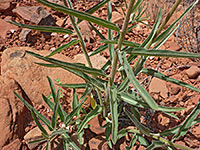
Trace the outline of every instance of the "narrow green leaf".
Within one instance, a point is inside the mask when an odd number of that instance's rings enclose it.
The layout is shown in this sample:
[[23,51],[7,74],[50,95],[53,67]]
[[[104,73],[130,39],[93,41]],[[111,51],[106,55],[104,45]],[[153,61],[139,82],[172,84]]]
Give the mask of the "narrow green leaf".
[[75,150],[81,150],[71,139],[69,135],[67,133],[63,133],[62,136],[62,137],[66,142],[67,143]]
[[[139,43],[127,41],[128,40],[124,40],[123,43],[124,46],[137,47],[141,46],[140,45]],[[99,41],[102,43],[109,44],[118,44],[118,40],[105,40],[107,39]]]
[[85,89],[84,93],[83,94],[80,98],[81,99],[82,99],[86,98],[87,94],[88,96],[90,92],[91,92],[92,88],[93,87],[88,84]]
[[59,104],[58,103],[59,99],[58,95],[59,97],[59,89],[56,95],[55,103],[53,111],[53,113],[51,121],[52,126],[54,129],[55,130],[57,126],[57,120],[58,112]]
[[50,150],[50,140],[48,140],[46,146],[46,150]]
[[52,138],[57,135],[62,135],[64,133],[68,133],[70,131],[68,129],[64,130],[63,129],[61,130],[57,130],[52,132],[51,137]]
[[128,131],[129,130],[124,128],[122,129],[118,132],[118,139],[122,139],[121,138],[127,135]]
[[33,62],[36,64],[47,67],[55,68],[59,68],[59,66],[52,64],[41,63]]
[[[150,109],[151,107],[146,103],[142,101],[144,101],[140,96],[135,93],[127,94],[129,93],[121,92],[122,93],[118,94],[118,98],[121,100],[126,102],[134,106],[137,106],[138,107]],[[163,111],[164,113],[169,112],[174,112],[184,110],[185,108],[174,107],[170,107],[162,106],[158,105],[158,111]]]
[[82,83],[78,84],[57,84],[57,85],[67,88],[71,88],[80,89],[84,89],[88,86],[87,85],[86,83]]
[[88,73],[94,75],[106,76],[104,72],[102,70],[93,68],[87,67],[84,65],[77,63],[71,63],[65,62],[51,58],[47,58],[40,55],[32,52],[30,51],[26,51],[27,54],[28,52],[28,54],[40,59],[54,64],[61,67],[64,67],[75,70],[82,72]]
[[99,31],[98,29],[89,22],[89,23],[92,28],[101,39],[106,39]]
[[194,87],[193,86],[181,81],[175,79],[167,76],[156,70],[144,68],[141,72],[147,74],[147,75],[151,75],[152,76],[166,81],[169,82],[176,84],[180,86],[188,88],[197,92],[200,93],[200,90]]
[[[182,125],[179,125],[175,127],[167,130],[165,130],[159,133],[159,135],[163,137],[168,136],[170,136],[177,133],[179,129]],[[191,125],[192,126],[200,122],[200,118],[198,118],[194,120]]]
[[23,28],[29,28],[27,29],[37,30],[45,32],[52,32],[61,33],[68,34],[72,34],[73,32],[72,30],[66,29],[60,27],[50,26],[37,26],[22,24],[11,21],[6,21],[17,26],[19,26]]
[[48,133],[47,132],[42,125],[38,119],[33,109],[30,109],[31,111],[32,116],[36,124],[43,134],[44,133],[47,137],[48,135]]
[[[78,98],[77,93],[76,95],[76,91],[77,90],[73,89],[73,98],[72,105],[72,109],[75,110],[75,108],[79,105]],[[79,110],[76,115],[79,116],[79,112],[78,114]]]
[[25,100],[21,97],[15,92],[14,93],[24,104],[30,111],[32,111],[30,110],[34,111],[34,112],[41,121],[47,125],[50,131],[54,130],[53,129],[53,128],[50,123],[50,121],[42,115],[36,110]]
[[136,134],[134,134],[129,145],[129,146],[126,147],[127,150],[131,150],[132,148],[135,144],[137,140],[137,138]]
[[112,29],[119,32],[120,31],[118,27],[114,24],[110,22],[105,20],[91,15],[91,14],[84,12],[79,11],[69,8],[53,3],[49,2],[46,0],[36,0],[39,2],[53,9],[67,14],[73,16],[77,17],[83,20],[88,20],[86,21],[92,22],[99,25]]
[[[111,0],[104,0],[100,2],[95,5],[87,10],[86,9],[86,13],[92,14],[100,8],[104,6],[104,5],[110,1]],[[80,19],[79,18],[77,24],[78,24],[83,20]]]
[[54,108],[54,103],[50,101],[47,97],[42,94],[42,96],[47,105],[49,106],[52,111]]
[[139,130],[144,134],[148,136],[150,136],[150,130],[141,124],[135,116],[132,116],[132,115],[125,107],[124,110],[127,115]]
[[196,53],[191,53],[181,52],[166,50],[161,50],[153,49],[149,50],[144,48],[129,48],[126,52],[129,54],[139,55],[146,56],[151,56],[166,57],[174,57],[189,58],[200,58],[200,54]]
[[174,135],[173,140],[177,139],[182,136],[186,134],[187,133],[189,128],[190,128],[193,121],[196,117],[198,114],[200,110],[200,100],[199,98],[198,104],[196,106],[188,116],[181,126],[176,134]]
[[47,76],[48,81],[50,86],[52,97],[53,95],[54,103],[56,103],[56,97],[57,99],[56,90],[53,83],[51,79]]
[[118,54],[120,62],[123,66],[131,82],[143,98],[145,101],[152,109],[157,110],[158,110],[158,107],[156,103],[146,90],[142,87],[136,78],[133,72],[131,67],[130,67],[125,55],[125,54],[123,51],[122,53],[118,52]]
[[154,139],[151,144],[152,145],[150,145],[145,149],[148,150],[153,150],[157,148],[167,147],[166,146],[163,142],[158,141],[154,141]]
[[44,56],[47,58],[52,56],[70,47],[71,46],[72,46],[80,42],[79,40],[73,39],[73,40],[66,44],[64,44],[49,54],[50,55]]
[[108,47],[108,45],[106,44],[104,45],[103,45],[99,47],[90,54],[90,56],[93,56],[107,49]]
[[102,109],[98,104],[91,112],[87,114],[83,121],[81,123],[78,130],[77,129],[77,134],[79,134],[84,128],[89,121],[100,113],[101,113]]
[[194,4],[195,6],[198,2],[198,0],[196,1],[188,7],[182,15],[173,23],[167,28],[169,29],[167,29],[163,32],[156,38],[154,42],[156,43],[157,42],[165,38],[167,34],[171,31],[182,18],[194,7]]
[[112,121],[112,140],[114,144],[116,144],[118,137],[117,139],[118,129],[118,111],[117,107],[118,109],[117,98],[117,90],[115,87],[113,90],[109,92],[110,109],[111,113]]
[[119,85],[118,89],[118,93],[120,93],[126,90],[127,88],[128,90],[128,87],[130,83],[130,82],[129,78],[127,78]]
[[80,109],[82,105],[86,100],[85,98],[84,100],[82,100],[80,104],[67,116],[66,115],[65,121],[66,122],[64,122],[67,127],[69,122],[70,122]]
[[105,65],[100,69],[104,71],[108,70],[108,69],[111,65],[111,61],[109,60],[108,60]]
[[155,35],[160,24],[160,23],[162,16],[162,8],[161,8],[158,14],[157,19],[152,29],[152,30],[148,36],[142,44],[141,47],[146,47],[150,42],[151,44],[152,39],[153,41],[154,35]]
[[34,140],[27,143],[31,144],[38,143],[42,143],[48,140],[44,138],[40,138],[42,139]]
[[146,137],[144,137],[140,134],[136,134],[137,136],[138,142],[139,140],[140,145],[142,145],[146,147],[149,145],[148,141],[144,138]]
[[135,107],[131,106],[131,109],[134,115],[138,120],[139,122],[140,120],[140,113],[138,109],[136,108],[138,107]]
[[107,123],[106,127],[105,132],[106,139],[110,148],[112,149],[112,143],[110,137],[110,136],[112,129],[111,123]]

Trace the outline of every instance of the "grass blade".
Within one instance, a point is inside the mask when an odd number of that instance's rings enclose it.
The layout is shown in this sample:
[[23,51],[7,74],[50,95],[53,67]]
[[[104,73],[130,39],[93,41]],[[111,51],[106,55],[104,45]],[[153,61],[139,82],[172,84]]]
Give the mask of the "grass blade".
[[53,113],[51,121],[52,126],[54,129],[55,131],[57,124],[57,119],[58,113],[59,103],[58,105],[59,97],[59,91],[58,89],[56,100],[55,98],[55,103],[53,111]]
[[[75,109],[79,104],[78,97],[76,93],[76,91],[77,90],[73,89],[73,98],[72,105],[72,109],[75,110]],[[79,115],[79,111],[76,112],[78,113],[74,114],[78,117]]]
[[72,141],[70,137],[67,133],[64,133],[63,132],[62,137],[66,142],[67,143],[75,150],[80,150],[80,148]]
[[110,136],[112,129],[111,123],[107,123],[106,127],[105,132],[106,139],[110,148],[112,149],[112,143],[110,139]]
[[28,54],[40,59],[54,64],[61,67],[65,67],[70,69],[75,70],[82,72],[88,73],[94,75],[104,76],[104,77],[106,76],[104,72],[102,70],[93,68],[87,67],[84,65],[77,63],[71,63],[65,62],[51,58],[47,58],[35,53],[28,51],[26,51]]
[[42,96],[45,102],[50,108],[52,111],[54,108],[54,103],[50,101],[47,97],[42,94]]
[[50,150],[50,140],[48,140],[46,146],[46,150]]
[[81,83],[79,84],[57,84],[57,85],[67,88],[81,89],[85,89],[87,86],[87,84],[85,83]]
[[157,148],[167,147],[166,146],[163,142],[158,141],[154,141],[153,139],[151,146],[150,144],[146,149],[147,150],[153,150]]
[[19,26],[23,28],[29,28],[27,29],[37,30],[45,32],[52,32],[61,33],[68,34],[72,34],[73,32],[72,30],[66,29],[60,27],[50,26],[37,26],[22,24],[11,21],[6,21],[17,26]]
[[131,67],[130,67],[125,55],[125,53],[118,53],[120,62],[124,68],[131,82],[143,98],[145,101],[152,109],[157,110],[158,110],[158,106],[151,96],[149,94],[140,84],[136,78],[133,72]]
[[102,110],[101,106],[98,105],[94,108],[96,109],[93,109],[90,113],[89,112],[81,123],[78,130],[77,129],[77,134],[79,134],[90,120],[96,116],[100,113],[102,112]]
[[197,92],[200,93],[200,90],[194,87],[193,86],[186,83],[172,78],[165,75],[160,72],[159,72],[156,70],[144,68],[141,72],[147,74],[147,75],[151,75],[152,76],[166,81],[169,82],[176,84],[180,86],[188,88]]
[[126,147],[127,150],[131,150],[132,148],[135,144],[137,140],[137,138],[136,134],[134,134],[130,142],[129,146]]
[[56,103],[56,101],[57,97],[55,88],[53,83],[51,79],[47,76],[48,81],[50,86],[52,97],[53,95],[54,103]]
[[188,116],[181,126],[176,134],[174,135],[173,140],[177,139],[182,136],[186,134],[187,133],[189,128],[190,128],[193,121],[196,117],[198,114],[200,110],[200,98],[197,105],[193,110]]
[[47,58],[52,56],[64,50],[65,49],[69,48],[69,47],[74,45],[80,42],[79,40],[74,39],[68,43],[61,46],[49,54],[50,55],[44,56]]
[[120,31],[118,27],[114,24],[110,22],[105,20],[91,15],[91,14],[84,12],[79,11],[69,8],[53,3],[49,2],[46,0],[36,0],[39,2],[53,9],[67,14],[71,16],[74,16],[83,20],[86,20],[93,23],[103,26],[107,28],[112,29],[119,32]]
[[46,130],[45,130],[40,122],[37,117],[33,109],[30,109],[31,111],[32,116],[39,129],[41,130],[41,132],[47,136],[48,136],[48,134]]
[[90,25],[96,33],[101,39],[106,39],[99,31],[98,29],[89,22]]
[[[135,42],[132,42],[125,40],[123,42],[124,47],[125,46],[136,47],[140,47],[140,44]],[[99,41],[102,43],[109,44],[118,44],[118,40],[105,40],[107,39]]]
[[69,122],[70,122],[80,109],[82,105],[86,100],[85,98],[84,100],[82,100],[80,104],[67,116],[66,115],[65,121],[66,122],[64,122],[67,127]]
[[125,107],[124,110],[127,115],[139,130],[144,134],[148,136],[150,136],[150,130],[142,125],[135,116],[132,116],[132,115]]
[[87,85],[83,94],[80,98],[80,99],[84,99],[88,94],[89,96],[90,91],[91,93],[92,87],[93,86]]
[[146,56],[151,56],[166,57],[174,57],[178,58],[176,57],[187,58],[200,58],[200,54],[196,53],[191,53],[181,52],[166,50],[161,50],[153,49],[149,50],[144,48],[129,48],[126,52],[129,54],[139,55]]
[[141,47],[146,47],[150,42],[151,44],[151,42],[153,39],[155,35],[159,25],[160,25],[160,23],[162,16],[162,8],[161,8],[158,14],[158,16],[156,21],[152,29],[152,30],[148,36],[142,44]]
[[21,97],[15,92],[14,93],[24,104],[30,111],[32,111],[30,110],[34,111],[34,112],[42,122],[46,124],[50,131],[54,130],[53,129],[53,128],[50,123],[50,121],[42,115],[36,110],[25,100]]
[[117,89],[115,88],[111,91],[110,91],[109,95],[110,97],[110,101],[109,99],[110,103],[110,108],[112,119],[112,140],[114,144],[116,144],[118,137],[117,139],[118,129],[118,111],[117,107],[118,109],[117,98]]

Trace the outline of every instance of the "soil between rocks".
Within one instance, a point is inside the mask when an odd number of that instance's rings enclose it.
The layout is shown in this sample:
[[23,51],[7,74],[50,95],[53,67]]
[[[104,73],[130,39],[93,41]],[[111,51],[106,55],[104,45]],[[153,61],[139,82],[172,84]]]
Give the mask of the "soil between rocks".
[[[154,78],[150,83],[150,78],[143,74],[139,74],[138,78],[147,89],[158,104],[171,107],[182,107],[187,108],[182,111],[173,113],[181,119],[177,120],[162,113],[158,112],[153,114],[149,113],[144,110],[141,110],[141,116],[144,116],[144,121],[143,123],[155,132],[162,131],[181,124],[197,103],[200,95],[196,92],[170,83],[161,81],[161,80],[154,81]],[[66,36],[62,34],[45,34],[38,31],[31,31],[27,36],[25,41],[20,40],[20,34],[23,30],[19,28],[13,32],[8,30],[5,37],[1,37],[0,42],[0,62],[2,52],[7,48],[14,47],[29,46],[39,51],[44,50],[49,50],[49,52],[68,42],[72,39],[77,37],[74,35],[70,36]],[[200,77],[199,73],[195,76],[191,78],[190,74],[195,74],[194,72],[200,68],[199,60],[176,58],[169,58],[151,57],[147,62],[145,66],[147,68],[155,68],[166,75],[190,84],[199,89],[200,89]],[[16,2],[15,8],[22,6],[40,6],[49,12],[54,19],[57,26],[72,29],[72,26],[70,25],[66,15],[55,11],[31,0],[30,0]],[[191,128],[187,134],[176,141],[178,143],[198,150],[200,143],[200,122]],[[139,24],[139,26],[126,35],[126,40],[142,43],[147,36],[151,29],[143,24]],[[98,133],[99,127],[95,133],[95,129],[84,131],[87,143],[87,148],[92,149],[96,149],[95,145],[91,144],[91,140],[95,138],[96,145],[105,140],[103,137],[99,138],[103,133]],[[89,33],[90,39],[84,32],[83,34],[85,39],[88,52],[91,52],[102,44],[99,42],[100,38],[94,34],[94,30]],[[12,12],[12,9],[0,13],[0,19],[6,19],[22,23],[34,25],[33,23]],[[78,1],[80,2],[73,1],[74,8],[82,11],[86,10],[96,4],[98,2],[92,1]],[[177,51],[186,51],[179,47],[175,41],[174,34],[160,49],[169,49]],[[74,58],[76,54],[82,53],[81,47],[78,43],[77,45],[69,48],[61,52],[61,54]],[[130,142],[130,137],[126,137],[118,142],[115,149],[124,149]],[[104,19],[107,19],[107,12],[105,6],[99,10],[94,14]],[[38,106],[36,109],[50,117],[51,115],[44,106]],[[114,11],[121,13],[121,18],[123,15],[118,6],[113,2],[112,6]],[[106,30],[99,26],[99,31],[106,37],[108,36]],[[107,49],[100,54],[108,59],[109,57],[109,53]],[[33,121],[26,129],[27,132],[36,126]],[[132,149],[145,149],[137,143]],[[149,25],[153,25],[150,21]],[[196,70],[192,68],[196,66]],[[28,148],[24,146],[24,150]]]

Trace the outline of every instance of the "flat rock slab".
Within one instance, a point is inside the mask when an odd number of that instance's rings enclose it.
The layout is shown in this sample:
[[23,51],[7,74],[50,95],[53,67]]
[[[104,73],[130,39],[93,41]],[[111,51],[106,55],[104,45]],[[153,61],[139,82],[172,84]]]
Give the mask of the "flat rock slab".
[[[3,76],[5,76],[13,79],[17,81],[29,97],[33,103],[34,104],[39,104],[43,103],[42,94],[41,96],[42,93],[47,96],[50,92],[50,89],[48,81],[46,77],[48,76],[53,80],[59,78],[61,82],[62,81],[63,84],[68,83],[66,84],[78,83],[82,83],[86,82],[77,76],[63,69],[59,68],[50,68],[38,65],[33,62],[45,63],[47,63],[27,54],[25,50],[31,51],[39,54],[43,56],[50,54],[50,52],[48,51],[37,51],[31,48],[27,47],[17,47],[15,48],[10,48],[5,50],[2,55],[1,70],[2,77]],[[52,58],[71,63],[75,63],[75,61],[70,58],[63,55],[57,54],[52,57]],[[57,87],[56,84],[55,87]]]
[[49,12],[42,8],[43,7],[35,6],[27,7],[29,6],[25,7],[17,7],[17,8],[13,10],[13,12],[18,14],[19,15],[24,19],[36,24],[41,25],[53,25],[55,24],[55,20],[54,19]]

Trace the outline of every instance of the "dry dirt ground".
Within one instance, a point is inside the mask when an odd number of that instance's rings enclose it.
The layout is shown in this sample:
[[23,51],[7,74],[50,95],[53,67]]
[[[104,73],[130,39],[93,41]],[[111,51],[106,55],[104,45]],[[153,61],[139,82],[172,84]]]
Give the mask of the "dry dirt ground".
[[[145,116],[144,124],[148,125],[152,130],[156,132],[171,128],[182,123],[183,121],[192,110],[197,103],[200,95],[198,93],[176,85],[155,79],[151,80],[144,75],[139,75],[138,77],[139,81],[144,81],[143,84],[151,94],[158,104],[167,106],[180,107],[185,107],[185,110],[174,113],[181,119],[177,120],[159,112],[151,115],[147,114],[144,110],[141,110],[141,115]],[[52,51],[59,47],[60,45],[68,42],[72,39],[77,37],[75,35],[71,36],[67,36],[62,34],[47,34],[36,31],[30,31],[24,39],[21,28],[17,28],[13,31],[7,30],[3,29],[0,29],[1,34],[0,41],[0,61],[2,52],[7,48],[14,47],[29,46],[39,51],[46,50]],[[148,68],[155,68],[166,75],[193,85],[195,87],[200,89],[199,60],[176,58],[167,58],[153,57],[148,60],[145,67]],[[13,12],[13,9],[18,8],[21,6],[40,6],[49,12],[55,21],[54,24],[61,27],[72,29],[72,27],[69,23],[67,15],[53,10],[42,5],[32,0],[26,0],[22,1],[14,2],[12,7],[5,11],[0,13],[0,19],[16,21],[17,22],[36,25],[36,23],[29,21],[18,14]],[[182,137],[175,142],[195,149],[199,148],[200,142],[200,125],[199,123],[190,128],[186,136]],[[88,52],[91,52],[101,45],[99,37],[95,35],[95,32],[90,29],[86,23],[79,26],[88,30],[87,34],[84,30],[80,31],[83,33],[85,39]],[[125,36],[127,40],[134,41],[141,43],[147,36],[151,29],[143,24],[139,24],[139,26],[135,28]],[[174,34],[160,49],[169,49],[177,51],[185,51],[176,44]],[[78,6],[76,1],[73,1],[74,8],[82,11],[86,10],[98,2],[92,1],[79,1]],[[74,58],[75,55],[82,52],[80,45],[76,45],[61,52],[61,54]],[[87,148],[93,149],[96,146],[91,144],[90,140],[95,137],[99,137],[98,132],[89,130],[85,131],[86,142],[88,142]],[[123,149],[130,143],[130,137],[128,136],[118,142],[116,149]],[[123,15],[121,10],[118,4],[112,3],[113,10],[121,15],[116,17],[115,17],[117,24],[121,25],[120,19]],[[107,12],[105,6],[99,10],[94,14],[104,19],[107,19]],[[40,105],[37,109],[45,115],[47,109]],[[99,31],[107,38],[107,31],[101,27],[99,27]],[[100,54],[108,59],[110,54],[106,50]],[[136,144],[133,149],[145,149],[137,143]],[[27,131],[35,127],[34,123]],[[96,145],[100,139],[96,138]],[[25,145],[22,149],[28,149]],[[149,126],[148,122],[152,122]],[[153,23],[147,22],[151,25]],[[56,2],[56,0],[50,0]]]

